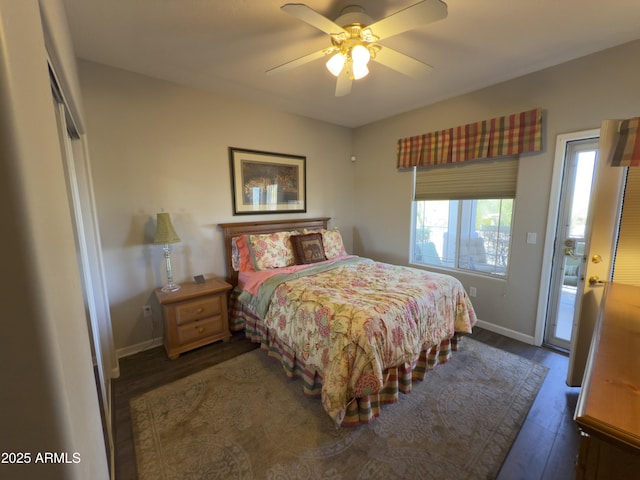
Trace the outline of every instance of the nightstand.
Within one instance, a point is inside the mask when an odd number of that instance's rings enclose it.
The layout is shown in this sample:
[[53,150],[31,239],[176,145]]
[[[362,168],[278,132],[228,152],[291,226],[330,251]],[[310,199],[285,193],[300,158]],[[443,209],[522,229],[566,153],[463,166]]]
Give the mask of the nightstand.
[[233,286],[218,278],[210,278],[203,284],[190,283],[181,285],[180,289],[174,292],[162,292],[160,287],[154,291],[162,309],[164,324],[164,344],[168,357],[173,360],[177,358],[182,353],[219,340],[227,341],[231,336],[228,325],[227,300],[227,295]]

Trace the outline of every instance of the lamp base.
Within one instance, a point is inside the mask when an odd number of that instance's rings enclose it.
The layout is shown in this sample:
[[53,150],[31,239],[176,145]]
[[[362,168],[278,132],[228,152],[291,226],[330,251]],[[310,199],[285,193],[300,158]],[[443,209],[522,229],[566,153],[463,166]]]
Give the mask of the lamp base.
[[167,292],[172,292],[176,291],[180,289],[180,285],[173,283],[168,283],[168,284],[163,287],[162,287],[161,291],[166,293]]

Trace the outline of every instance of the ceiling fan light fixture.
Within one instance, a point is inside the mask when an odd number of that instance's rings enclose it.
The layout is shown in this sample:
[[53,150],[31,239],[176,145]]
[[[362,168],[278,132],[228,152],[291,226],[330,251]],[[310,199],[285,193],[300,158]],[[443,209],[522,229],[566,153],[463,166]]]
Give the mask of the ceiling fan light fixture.
[[332,75],[338,77],[342,71],[345,65],[346,57],[342,52],[338,52],[329,59],[326,63],[326,68],[330,71]]
[[282,6],[282,10],[328,35],[332,46],[309,54],[268,70],[267,74],[285,71],[324,57],[327,69],[337,78],[335,95],[339,97],[350,94],[352,81],[365,77],[369,74],[368,63],[373,60],[401,73],[417,79],[429,72],[432,67],[416,59],[387,47],[377,44],[377,42],[447,17],[447,4],[442,0],[422,0],[397,12],[375,21],[365,13],[361,6],[350,5],[344,8],[340,16],[334,21],[317,12],[307,5],[300,3],[288,3]]

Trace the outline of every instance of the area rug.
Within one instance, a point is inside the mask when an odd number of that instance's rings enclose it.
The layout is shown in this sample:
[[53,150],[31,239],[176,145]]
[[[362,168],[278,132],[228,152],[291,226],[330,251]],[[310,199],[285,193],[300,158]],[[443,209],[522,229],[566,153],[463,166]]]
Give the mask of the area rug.
[[305,397],[300,381],[288,381],[279,364],[260,350],[255,350],[147,393],[130,401],[139,480],[176,479],[382,479],[493,479],[497,474],[547,373],[546,367],[465,337],[451,360],[428,373],[424,381],[415,383],[411,394],[401,395],[397,403],[383,407],[381,416],[368,425],[336,428],[318,399]]

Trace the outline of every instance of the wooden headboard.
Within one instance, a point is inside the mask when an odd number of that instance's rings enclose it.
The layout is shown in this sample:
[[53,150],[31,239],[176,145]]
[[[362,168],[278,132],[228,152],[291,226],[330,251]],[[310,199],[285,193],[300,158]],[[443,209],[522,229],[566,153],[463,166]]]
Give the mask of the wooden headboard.
[[261,234],[285,231],[293,231],[307,229],[327,229],[330,217],[315,218],[288,220],[260,221],[218,224],[223,229],[224,239],[224,243],[226,274],[226,280],[235,287],[238,280],[238,272],[234,271],[232,265],[232,238],[247,234]]

